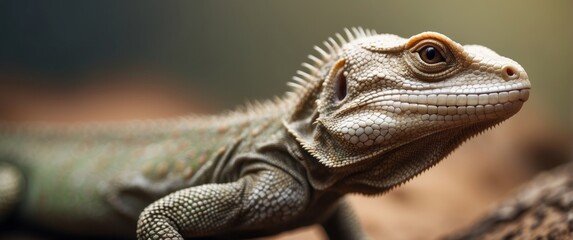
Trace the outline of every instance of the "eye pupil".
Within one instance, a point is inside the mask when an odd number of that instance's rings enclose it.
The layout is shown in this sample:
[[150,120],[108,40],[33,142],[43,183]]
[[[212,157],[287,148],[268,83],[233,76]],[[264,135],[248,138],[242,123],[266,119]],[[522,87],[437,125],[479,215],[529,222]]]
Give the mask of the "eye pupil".
[[427,46],[418,51],[421,60],[425,62],[427,64],[435,64],[441,62],[445,62],[445,58],[443,56],[440,51],[438,51],[435,47],[431,46]]
[[425,52],[426,58],[426,59],[431,60],[433,60],[435,58],[436,54],[436,50],[432,47],[427,47]]

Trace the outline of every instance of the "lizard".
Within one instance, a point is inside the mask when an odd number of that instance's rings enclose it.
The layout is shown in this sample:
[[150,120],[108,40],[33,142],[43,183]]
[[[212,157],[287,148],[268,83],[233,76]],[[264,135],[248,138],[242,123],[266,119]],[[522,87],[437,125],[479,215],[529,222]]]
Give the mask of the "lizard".
[[0,140],[0,216],[43,228],[74,235],[111,236],[144,239],[179,239],[200,237],[247,238],[271,235],[309,225],[320,224],[330,239],[368,239],[343,197],[347,194],[380,195],[397,187],[435,165],[465,141],[515,115],[528,99],[531,86],[527,73],[518,63],[480,45],[462,45],[439,33],[425,32],[406,38],[361,28],[351,28],[326,40],[302,67],[288,84],[292,90],[272,100],[251,103],[232,111],[216,115],[195,115],[159,120],[73,124],[3,124]]

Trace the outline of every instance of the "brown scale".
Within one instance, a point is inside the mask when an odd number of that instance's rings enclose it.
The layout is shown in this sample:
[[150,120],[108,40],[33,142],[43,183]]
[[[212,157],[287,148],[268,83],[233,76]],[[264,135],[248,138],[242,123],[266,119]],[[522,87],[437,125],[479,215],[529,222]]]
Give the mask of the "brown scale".
[[217,128],[217,132],[218,134],[222,134],[228,131],[228,125],[222,125]]
[[202,165],[206,162],[207,158],[207,155],[205,153],[201,154],[197,159],[197,162],[201,165]]
[[169,164],[167,162],[161,161],[156,167],[156,172],[155,170],[156,176],[156,178],[160,179],[165,177],[167,175],[169,168]]
[[183,171],[185,168],[185,162],[182,160],[177,160],[175,163],[174,170],[177,172],[183,172]]
[[193,176],[194,172],[194,170],[192,166],[190,165],[186,167],[183,173],[183,178],[184,180],[188,180]]

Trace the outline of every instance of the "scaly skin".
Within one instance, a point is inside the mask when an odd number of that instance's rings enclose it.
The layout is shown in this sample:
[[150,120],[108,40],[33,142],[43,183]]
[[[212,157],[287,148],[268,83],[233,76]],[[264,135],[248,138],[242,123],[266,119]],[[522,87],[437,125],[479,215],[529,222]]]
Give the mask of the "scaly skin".
[[326,51],[317,47],[320,57],[309,56],[313,64],[302,64],[308,71],[299,71],[291,85],[294,89],[283,97],[220,116],[202,116],[160,121],[107,125],[6,127],[0,141],[0,178],[9,179],[8,184],[0,184],[0,217],[12,209],[22,222],[30,222],[53,230],[77,234],[102,234],[110,236],[135,236],[139,239],[179,239],[206,236],[229,238],[264,236],[312,224],[322,224],[331,239],[366,239],[343,200],[345,193],[381,194],[403,183],[436,164],[465,140],[517,113],[528,97],[530,85],[527,75],[520,65],[481,46],[469,45],[463,46],[438,33],[427,32],[405,39],[358,28],[325,42]]

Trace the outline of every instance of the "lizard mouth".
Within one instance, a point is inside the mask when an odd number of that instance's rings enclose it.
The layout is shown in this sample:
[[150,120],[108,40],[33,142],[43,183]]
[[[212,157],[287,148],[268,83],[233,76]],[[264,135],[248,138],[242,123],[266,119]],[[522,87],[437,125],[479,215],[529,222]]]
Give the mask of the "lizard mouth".
[[400,114],[405,112],[415,114],[419,114],[423,120],[463,120],[474,117],[492,119],[511,115],[519,111],[524,102],[528,100],[530,92],[530,88],[527,87],[519,89],[510,89],[492,92],[474,93],[461,93],[417,94],[404,94],[388,95],[376,100],[383,110]]

